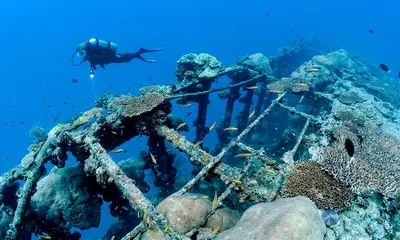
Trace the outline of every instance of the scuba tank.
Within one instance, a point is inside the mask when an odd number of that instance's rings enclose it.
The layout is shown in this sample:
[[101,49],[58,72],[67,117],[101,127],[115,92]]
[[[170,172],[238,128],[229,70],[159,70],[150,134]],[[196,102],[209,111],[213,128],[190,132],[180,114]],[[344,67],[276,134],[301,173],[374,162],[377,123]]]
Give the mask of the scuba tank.
[[[116,43],[99,39],[97,38],[92,38],[89,40],[87,40],[79,44],[74,54],[72,55],[71,60],[73,66],[78,66],[84,62],[86,60],[88,52],[92,49],[100,48],[102,52],[106,53],[107,54],[116,54],[118,46]],[[84,59],[79,63],[77,64],[73,62],[73,58],[76,56],[79,58]]]
[[95,38],[91,38],[90,40],[86,42],[86,47],[89,48],[96,48],[100,47],[103,50],[111,54],[113,53],[114,55],[117,51],[117,44],[112,42],[99,39]]

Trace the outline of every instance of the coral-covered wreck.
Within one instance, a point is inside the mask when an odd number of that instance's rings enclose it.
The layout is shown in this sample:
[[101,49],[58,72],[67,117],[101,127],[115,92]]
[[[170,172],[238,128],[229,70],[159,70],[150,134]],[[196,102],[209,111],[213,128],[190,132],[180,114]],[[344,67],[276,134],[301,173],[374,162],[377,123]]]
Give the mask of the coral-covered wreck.
[[[119,219],[109,229],[103,239],[245,239],[400,239],[400,87],[388,75],[364,60],[350,56],[343,50],[326,53],[318,51],[314,41],[303,40],[289,47],[280,49],[278,55],[269,58],[261,54],[246,56],[237,63],[225,68],[215,57],[205,54],[187,54],[177,61],[178,66],[175,73],[178,83],[165,86],[149,86],[141,89],[142,95],[136,97],[105,94],[98,99],[97,106],[71,121],[57,125],[46,135],[39,127],[31,130],[36,139],[20,164],[0,177],[0,197],[1,205],[0,238],[9,240],[30,239],[32,234],[39,236],[49,235],[54,239],[81,239],[80,233],[72,232],[72,228],[87,229],[99,226],[100,208],[104,201],[111,202],[110,213]],[[211,129],[206,123],[211,93],[216,93],[226,104],[224,116],[216,124],[218,142],[213,149],[202,148],[202,142]],[[184,121],[174,116],[171,100],[181,104],[197,103],[196,138],[192,143],[180,131],[188,126],[177,129]],[[114,162],[109,152],[125,142],[140,135],[148,136],[148,151],[118,163]],[[193,177],[184,182],[176,177],[179,170],[173,167],[175,156],[166,142],[170,142],[172,147],[188,155],[193,167]],[[145,169],[151,169],[156,177],[154,184],[162,192],[158,198],[150,200],[143,195],[150,188],[143,178]],[[70,152],[81,164],[76,167],[64,166]],[[226,87],[212,88],[217,79],[228,79]],[[242,156],[241,167],[230,164],[235,156]],[[47,174],[44,165],[49,161],[56,166]],[[235,117],[235,106],[242,109]]]

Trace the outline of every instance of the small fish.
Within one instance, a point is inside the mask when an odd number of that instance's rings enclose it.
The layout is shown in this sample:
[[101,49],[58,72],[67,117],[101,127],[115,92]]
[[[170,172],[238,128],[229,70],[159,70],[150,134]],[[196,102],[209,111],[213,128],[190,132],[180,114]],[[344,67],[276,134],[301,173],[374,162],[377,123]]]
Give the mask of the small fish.
[[175,144],[181,139],[182,135],[178,135],[180,136],[177,136],[175,140],[173,140],[173,144]]
[[193,202],[194,201],[198,199],[206,199],[210,198],[206,195],[202,195],[204,196],[199,196],[195,198],[194,198]]
[[226,131],[235,131],[239,129],[235,127],[229,127],[224,129]]
[[159,231],[155,228],[151,229],[152,232],[156,232]]
[[187,115],[188,118],[191,114],[191,112],[188,112]]
[[182,123],[175,129],[178,130],[186,125],[186,123]]
[[215,190],[214,200],[213,198],[212,206],[215,206],[213,205],[217,204],[218,198],[217,193]]
[[171,132],[164,132],[164,134],[168,137],[172,136],[174,134]]
[[210,126],[209,131],[210,131],[215,127],[216,123],[216,121]]
[[305,83],[294,83],[294,86],[302,87],[306,87],[309,85]]
[[112,236],[110,240],[114,240],[115,238],[115,236]]
[[182,108],[186,108],[191,106],[191,104],[189,103],[180,107]]
[[212,236],[213,235],[217,234],[221,226],[222,225],[218,225],[212,232]]
[[169,229],[169,222],[168,222],[164,229],[164,232],[167,232]]
[[398,77],[400,80],[400,71],[398,71]]
[[257,86],[249,86],[251,87],[247,87],[247,89],[252,90],[253,89],[257,89],[259,87]]
[[370,29],[368,32],[371,34],[374,34],[374,31]]
[[310,72],[316,72],[320,70],[320,68],[318,67],[310,67],[312,68],[308,68],[307,71]]
[[78,80],[76,79],[72,79],[72,83],[78,83]]
[[155,164],[157,164],[156,158],[154,156],[151,152],[149,152],[151,157],[152,162]]
[[255,112],[255,110],[253,110],[249,115],[248,119],[249,117],[249,119],[254,116]]
[[49,236],[39,236],[40,239],[51,239],[51,237]]
[[143,213],[143,220],[146,224],[147,217],[147,214],[145,213]]
[[267,92],[274,93],[281,93],[284,91],[280,90],[270,90]]
[[8,160],[9,158],[9,156],[7,156],[3,158],[5,159],[3,160]]
[[390,71],[388,67],[384,64],[380,64],[379,66],[383,71],[388,72]]
[[117,150],[113,150],[110,152],[116,153],[120,153],[124,151],[123,149],[115,149]]
[[230,181],[236,183],[240,184],[243,182],[241,180],[235,179],[230,179]]
[[262,170],[263,170],[269,173],[273,173],[276,172],[272,169],[263,168]]
[[111,131],[112,134],[116,135],[118,134],[114,131]]
[[240,154],[236,154],[238,155],[234,156],[234,158],[241,157],[248,157],[252,156],[252,153],[242,153]]
[[198,147],[203,141],[200,141],[198,142],[192,146],[195,148]]

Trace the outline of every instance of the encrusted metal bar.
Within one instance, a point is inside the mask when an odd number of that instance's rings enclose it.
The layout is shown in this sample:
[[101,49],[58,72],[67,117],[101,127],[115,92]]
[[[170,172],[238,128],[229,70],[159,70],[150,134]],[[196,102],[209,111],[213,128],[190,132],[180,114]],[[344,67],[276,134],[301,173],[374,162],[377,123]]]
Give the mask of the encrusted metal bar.
[[307,118],[307,120],[297,141],[296,144],[293,149],[289,151],[284,153],[283,160],[286,164],[290,166],[294,164],[294,160],[293,158],[302,140],[309,125],[311,120],[309,119],[311,118]]
[[317,122],[318,120],[313,116],[300,111],[299,111],[293,107],[290,107],[285,105],[281,103],[276,104],[280,107],[281,107],[285,109],[291,113],[292,113],[307,119],[311,119],[312,121]]
[[133,230],[124,236],[121,240],[132,240],[136,238],[139,234],[145,232],[147,228],[143,223],[140,223],[140,224],[136,226]]
[[248,80],[235,84],[230,85],[228,86],[210,90],[193,93],[190,93],[172,96],[167,97],[166,99],[169,100],[180,98],[183,98],[192,96],[196,96],[200,95],[213,93],[215,92],[219,92],[224,90],[241,86],[246,84],[250,82],[258,80],[266,76],[264,75],[258,75]]
[[241,142],[238,142],[236,145],[242,149],[244,151],[250,152],[252,155],[258,159],[259,159],[268,165],[274,166],[278,166],[279,165],[276,161],[265,155],[262,149],[258,150],[256,150],[246,145]]
[[[100,185],[104,184],[102,177],[108,176],[110,178],[106,182],[113,182],[125,198],[130,202],[132,207],[136,210],[146,213],[148,217],[152,219],[153,223],[156,225],[165,227],[167,224],[167,219],[163,215],[159,213],[153,205],[136,186],[132,180],[126,176],[115,162],[111,158],[107,153],[107,151],[98,143],[94,137],[86,137],[84,140],[85,144],[91,155],[85,162],[84,171],[89,175],[93,175],[93,170],[91,167],[100,165],[103,168],[95,170],[96,179]],[[170,227],[169,235],[174,239],[186,239],[188,238],[177,233]],[[106,171],[106,176],[99,174],[99,171]]]
[[18,204],[15,212],[13,220],[9,227],[7,231],[6,240],[14,240],[18,239],[24,217],[29,207],[30,200],[35,192],[36,185],[43,173],[42,168],[46,162],[47,158],[47,152],[56,142],[56,134],[49,134],[48,138],[43,145],[35,158],[33,167],[26,173],[26,177],[25,182],[22,188],[21,195],[18,200]]

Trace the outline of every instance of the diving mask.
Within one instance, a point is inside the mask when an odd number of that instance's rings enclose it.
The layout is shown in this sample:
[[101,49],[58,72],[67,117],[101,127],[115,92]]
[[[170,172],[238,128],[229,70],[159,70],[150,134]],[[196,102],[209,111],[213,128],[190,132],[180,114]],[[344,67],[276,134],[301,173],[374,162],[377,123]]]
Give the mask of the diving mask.
[[77,53],[77,57],[82,58],[82,59],[86,58],[86,54],[87,55],[85,50],[79,50]]

